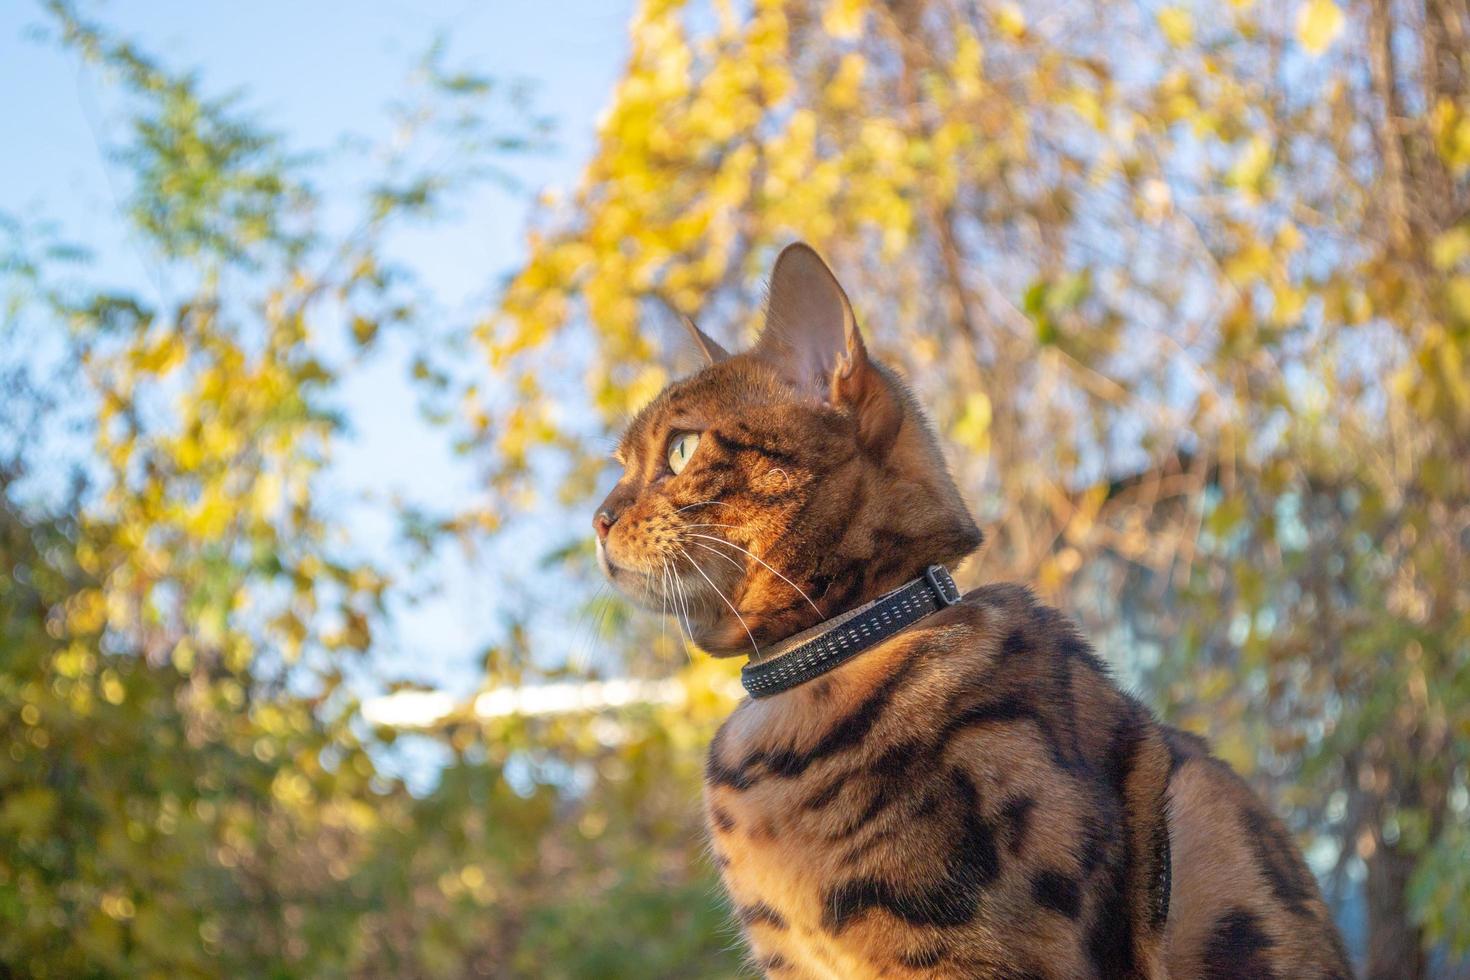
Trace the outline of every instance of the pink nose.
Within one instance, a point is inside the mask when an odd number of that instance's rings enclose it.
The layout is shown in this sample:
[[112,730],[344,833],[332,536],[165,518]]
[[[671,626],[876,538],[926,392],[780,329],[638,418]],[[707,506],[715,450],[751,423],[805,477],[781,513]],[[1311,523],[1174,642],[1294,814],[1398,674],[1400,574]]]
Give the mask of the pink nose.
[[600,540],[605,540],[611,528],[616,521],[616,517],[604,509],[598,511],[594,518],[593,524],[597,535]]

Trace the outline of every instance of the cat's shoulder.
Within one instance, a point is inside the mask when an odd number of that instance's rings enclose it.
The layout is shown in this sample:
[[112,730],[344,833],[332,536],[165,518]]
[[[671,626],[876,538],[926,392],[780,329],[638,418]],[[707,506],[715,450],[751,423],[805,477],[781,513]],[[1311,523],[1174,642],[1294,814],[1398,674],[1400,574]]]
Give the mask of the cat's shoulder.
[[1106,664],[1100,659],[1075,620],[1059,609],[1043,602],[1029,586],[1011,582],[999,582],[984,585],[968,591],[936,626],[960,625],[961,630],[947,630],[946,638],[957,643],[965,643],[988,661],[1044,660],[1058,657],[1076,662],[1105,680],[1111,676]]

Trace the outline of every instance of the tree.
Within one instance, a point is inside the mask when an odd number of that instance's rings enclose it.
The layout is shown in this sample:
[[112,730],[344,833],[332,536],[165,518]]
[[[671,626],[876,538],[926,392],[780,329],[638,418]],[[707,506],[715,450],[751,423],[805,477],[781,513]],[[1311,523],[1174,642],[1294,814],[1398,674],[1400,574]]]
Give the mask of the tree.
[[[1464,560],[1470,537],[1470,89],[1464,4],[1427,0],[1149,6],[1094,2],[768,0],[704,5],[644,0],[630,26],[631,54],[580,187],[538,215],[525,262],[472,331],[434,331],[421,311],[411,269],[388,263],[384,243],[400,221],[432,221],[455,193],[545,136],[539,120],[492,79],[450,69],[438,50],[418,68],[422,97],[400,110],[412,145],[380,162],[345,231],[325,220],[323,171],[194,74],[174,71],[61,2],[48,7],[64,41],[126,93],[131,127],[117,159],[139,240],[171,284],[170,298],[89,286],[85,255],[46,230],[6,221],[4,355],[62,336],[55,377],[24,358],[0,361],[0,730],[0,964],[23,975],[131,974],[729,976],[738,970],[697,825],[699,757],[730,700],[730,665],[687,657],[677,633],[593,594],[587,534],[546,556],[607,647],[595,665],[559,653],[525,608],[485,659],[487,688],[617,673],[675,679],[676,698],[615,713],[453,713],[427,732],[400,733],[365,723],[344,675],[387,623],[402,582],[339,547],[341,524],[318,491],[344,426],[333,393],[387,330],[421,338],[426,401],[461,406],[454,434],[486,475],[487,499],[452,515],[404,515],[415,538],[495,545],[534,499],[582,508],[604,473],[601,440],[680,366],[678,314],[732,339],[751,330],[773,251],[798,236],[817,244],[845,277],[875,351],[904,370],[933,411],[992,544],[966,575],[1027,581],[1080,618],[1122,672],[1174,721],[1204,733],[1286,811],[1337,897],[1366,899],[1369,976],[1425,975],[1432,960],[1470,952],[1470,593]],[[32,432],[61,418],[87,439],[70,493],[38,497]],[[429,743],[448,761],[437,785],[417,798],[385,772],[401,743]],[[469,342],[484,354],[477,370],[451,370],[437,348]]]
[[[417,139],[382,156],[378,180],[350,201],[313,179],[318,165],[258,124],[238,98],[212,98],[199,75],[174,71],[66,3],[47,6],[63,42],[123,93],[131,127],[115,158],[141,249],[169,288],[114,291],[91,285],[87,255],[47,228],[4,221],[0,453],[0,764],[0,973],[30,976],[287,976],[622,975],[728,973],[731,960],[696,827],[697,739],[710,709],[634,711],[612,732],[601,718],[454,720],[427,737],[449,757],[437,786],[417,797],[389,773],[397,733],[365,724],[347,677],[388,617],[395,581],[342,546],[341,517],[322,492],[324,469],[344,430],[336,388],[392,329],[435,338],[417,303],[411,269],[388,264],[383,243],[398,223],[431,220],[470,182],[495,177],[502,156],[544,146],[545,124],[488,77],[450,70],[438,49],[417,69],[419,98],[404,104],[400,121]],[[506,678],[522,669],[514,643],[487,653],[487,668]],[[72,489],[43,493],[31,478],[71,461]],[[63,418],[54,454],[43,454],[34,435]],[[345,233],[327,219],[328,202],[356,208]],[[63,345],[54,359],[32,356],[51,342]]]
[[[490,365],[525,377],[527,396],[483,443],[494,477],[508,487],[535,478],[525,462],[528,441],[563,446],[575,460],[590,457],[584,434],[562,423],[541,383],[552,347],[585,337],[597,344],[587,381],[607,426],[664,382],[654,327],[688,313],[717,333],[747,331],[760,300],[752,287],[780,243],[805,237],[835,260],[877,350],[904,367],[935,411],[993,542],[970,576],[1020,578],[1081,615],[1170,716],[1213,737],[1220,751],[1289,808],[1305,843],[1337,855],[1339,895],[1356,868],[1365,876],[1370,976],[1423,975],[1430,947],[1466,952],[1470,619],[1464,552],[1470,540],[1470,380],[1470,101],[1464,5],[1440,1],[1140,7],[1111,3],[755,2],[747,6],[644,2],[632,23],[633,53],[576,196],[543,217],[527,261],[480,335]],[[572,467],[568,495],[581,495],[595,469]]]

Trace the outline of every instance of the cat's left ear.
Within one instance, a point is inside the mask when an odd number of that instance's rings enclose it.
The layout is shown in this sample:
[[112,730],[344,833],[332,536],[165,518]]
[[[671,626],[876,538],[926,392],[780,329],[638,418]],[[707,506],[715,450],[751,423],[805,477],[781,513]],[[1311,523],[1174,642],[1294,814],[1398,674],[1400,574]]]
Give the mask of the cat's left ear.
[[692,339],[699,348],[709,365],[717,364],[730,356],[724,348],[700,329],[688,315],[681,317],[681,322]]
[[902,407],[887,381],[870,361],[846,293],[818,253],[803,242],[787,246],[777,258],[771,277],[764,329],[751,353],[777,370],[791,384],[814,395],[851,408],[857,418],[860,438],[867,446],[885,449],[895,436],[902,419]]

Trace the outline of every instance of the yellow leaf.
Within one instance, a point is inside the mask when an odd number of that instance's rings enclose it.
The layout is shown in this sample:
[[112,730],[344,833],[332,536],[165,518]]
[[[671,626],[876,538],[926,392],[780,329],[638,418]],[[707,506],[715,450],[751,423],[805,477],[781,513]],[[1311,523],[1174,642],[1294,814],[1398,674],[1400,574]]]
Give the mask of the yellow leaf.
[[1016,40],[1025,34],[1026,27],[1025,15],[1016,3],[1002,3],[996,12],[996,27],[1001,34]]
[[1194,35],[1194,27],[1191,12],[1180,7],[1166,7],[1157,14],[1157,21],[1165,37],[1171,45],[1178,47],[1186,46],[1192,42]]
[[963,412],[954,427],[953,438],[978,452],[986,452],[989,448],[989,435],[992,418],[992,405],[987,396],[979,391],[970,394],[965,403]]
[[102,593],[94,589],[79,591],[67,604],[67,629],[74,634],[86,634],[98,632],[106,623],[106,603]]
[[1445,297],[1451,315],[1462,324],[1470,325],[1470,277],[1459,276],[1449,278],[1445,285]]
[[1333,0],[1309,0],[1299,10],[1296,26],[1298,40],[1306,51],[1315,56],[1323,53],[1331,45],[1343,28],[1344,18],[1341,10]]
[[1246,191],[1259,194],[1263,191],[1265,179],[1270,172],[1273,160],[1273,152],[1271,144],[1263,137],[1255,136],[1244,148],[1226,177],[1226,182],[1230,185]]
[[835,108],[848,109],[858,105],[860,88],[864,75],[866,64],[862,56],[853,51],[842,56],[839,66],[827,88],[826,93],[828,99]]
[[126,688],[116,671],[109,669],[103,671],[101,678],[101,690],[104,698],[113,705],[121,705],[126,697]]
[[1470,224],[1463,224],[1454,227],[1440,235],[1431,245],[1431,257],[1434,264],[1439,270],[1448,270],[1454,267],[1463,259],[1470,256]]
[[836,38],[845,39],[855,38],[861,31],[867,5],[860,0],[835,0],[827,6],[822,17],[823,25],[828,34]]

